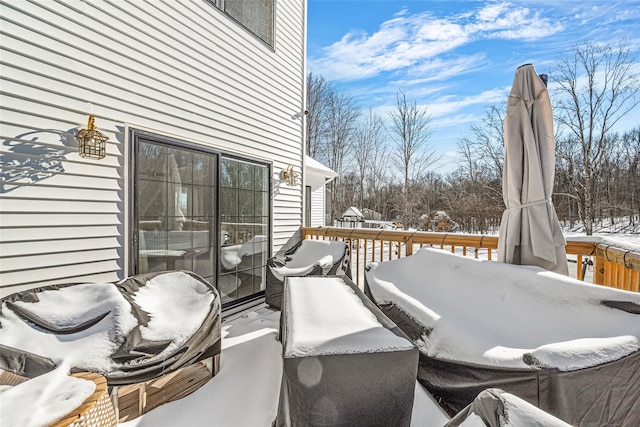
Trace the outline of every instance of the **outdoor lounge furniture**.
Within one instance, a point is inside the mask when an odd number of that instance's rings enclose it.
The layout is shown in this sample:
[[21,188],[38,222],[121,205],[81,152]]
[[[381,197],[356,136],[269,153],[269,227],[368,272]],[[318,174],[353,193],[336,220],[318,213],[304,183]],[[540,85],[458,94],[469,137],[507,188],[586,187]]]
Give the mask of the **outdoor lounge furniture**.
[[308,240],[302,240],[281,255],[270,258],[267,263],[267,275],[265,295],[266,303],[273,308],[280,309],[285,278],[290,277],[318,275],[345,275],[351,278],[350,257],[350,249],[347,243],[340,241]]
[[104,376],[108,383],[120,421],[131,419],[165,402],[185,396],[205,383],[218,372],[221,341],[220,297],[215,287],[193,273],[184,270],[143,274],[130,277],[118,283],[53,285],[12,294],[2,299],[0,307],[0,368],[31,379],[63,364],[68,365],[73,372],[82,371],[95,372]]
[[288,277],[285,282],[281,321],[281,339],[283,347],[283,376],[275,426],[327,426],[332,425],[365,426],[410,426],[414,395],[418,357],[417,350],[404,334],[345,276],[311,276],[307,277]]
[[485,388],[500,388],[571,424],[580,425],[637,425],[640,415],[640,295],[589,284],[538,268],[468,258],[437,249],[423,248],[417,254],[398,260],[370,264],[366,273],[365,292],[420,348],[418,380],[451,416],[459,412]]

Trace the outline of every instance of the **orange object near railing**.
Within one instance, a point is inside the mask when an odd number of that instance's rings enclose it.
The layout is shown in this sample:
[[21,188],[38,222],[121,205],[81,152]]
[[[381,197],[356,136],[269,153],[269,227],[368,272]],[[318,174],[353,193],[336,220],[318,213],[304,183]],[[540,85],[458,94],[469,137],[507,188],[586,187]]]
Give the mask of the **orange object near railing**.
[[[326,240],[340,239],[344,241],[351,240],[352,244],[351,263],[354,280],[360,285],[364,266],[370,262],[379,262],[413,254],[415,250],[425,246],[447,249],[465,256],[481,257],[490,260],[497,256],[498,237],[486,235],[469,235],[453,233],[410,231],[329,227],[301,227],[302,238]],[[567,238],[566,252],[577,265],[571,275],[580,280],[588,280],[585,274],[588,267],[592,283],[640,293],[640,253],[609,245],[600,244],[596,241],[572,240]]]

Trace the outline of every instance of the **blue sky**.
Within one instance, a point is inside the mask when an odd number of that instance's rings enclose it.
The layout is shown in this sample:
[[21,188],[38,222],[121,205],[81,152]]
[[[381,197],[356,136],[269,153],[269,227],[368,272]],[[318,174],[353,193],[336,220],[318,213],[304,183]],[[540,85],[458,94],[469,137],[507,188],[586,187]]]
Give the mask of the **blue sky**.
[[[481,121],[488,105],[500,105],[508,95],[517,66],[532,62],[538,72],[551,75],[558,61],[570,52],[573,46],[587,40],[595,42],[613,43],[625,36],[630,46],[640,49],[640,1],[587,1],[569,0],[537,1],[349,0],[308,0],[308,70],[334,83],[336,89],[345,91],[358,99],[363,111],[371,107],[385,119],[394,107],[397,91],[401,90],[427,108],[431,117],[433,133],[430,146],[443,156],[436,168],[438,172],[449,172],[455,167],[457,142],[462,136],[471,136],[470,126]],[[640,123],[640,107],[620,125],[626,130]],[[640,72],[640,63],[634,70]]]

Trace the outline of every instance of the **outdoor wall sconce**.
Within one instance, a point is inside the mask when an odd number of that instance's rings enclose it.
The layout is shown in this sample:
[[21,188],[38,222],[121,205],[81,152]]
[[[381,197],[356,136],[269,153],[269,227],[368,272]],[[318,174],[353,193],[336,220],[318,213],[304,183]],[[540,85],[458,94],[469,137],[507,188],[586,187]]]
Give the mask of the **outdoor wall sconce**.
[[289,165],[284,169],[282,170],[281,175],[282,180],[287,183],[288,186],[294,186],[298,185],[298,176],[294,170],[293,165]]
[[106,142],[109,138],[96,130],[94,115],[90,115],[88,120],[87,129],[81,129],[76,135],[76,139],[79,145],[79,153],[82,158],[103,159],[106,155]]

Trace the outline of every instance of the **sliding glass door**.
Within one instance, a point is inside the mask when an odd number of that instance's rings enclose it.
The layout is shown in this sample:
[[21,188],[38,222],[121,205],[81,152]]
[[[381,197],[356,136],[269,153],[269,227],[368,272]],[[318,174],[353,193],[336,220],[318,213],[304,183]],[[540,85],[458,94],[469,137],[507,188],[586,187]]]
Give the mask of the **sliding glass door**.
[[181,269],[193,271],[209,281],[215,283],[217,256],[215,233],[217,219],[215,213],[217,155],[162,144],[152,141],[140,139],[137,143],[135,201],[137,232],[137,262],[138,272],[142,272]]
[[228,157],[220,153],[201,150],[194,146],[134,134],[133,189],[133,213],[132,254],[133,270],[137,273],[170,270],[190,270],[203,277],[219,289],[224,307],[261,295],[264,289],[266,262],[269,256],[271,211],[270,206],[270,169],[268,164]]

